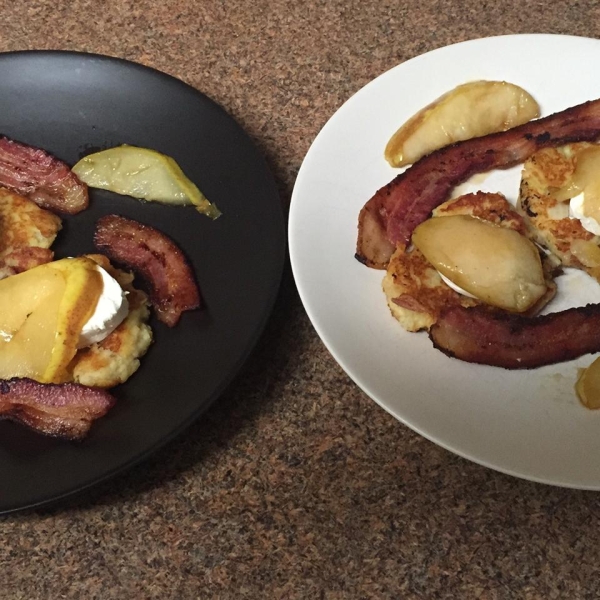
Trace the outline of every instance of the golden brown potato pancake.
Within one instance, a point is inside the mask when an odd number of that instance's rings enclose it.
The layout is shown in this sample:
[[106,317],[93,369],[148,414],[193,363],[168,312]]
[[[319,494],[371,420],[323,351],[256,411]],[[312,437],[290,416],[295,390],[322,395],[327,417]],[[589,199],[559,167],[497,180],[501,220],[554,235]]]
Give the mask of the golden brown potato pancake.
[[0,279],[42,264],[51,261],[54,253],[49,249],[62,225],[60,217],[39,207],[31,200],[0,187]]
[[[406,248],[400,244],[392,256],[382,285],[391,313],[407,331],[428,330],[437,320],[442,309],[448,306],[457,305],[469,307],[481,304],[480,301],[458,293],[445,284],[436,269],[428,262],[420,251],[413,246]],[[502,194],[478,192],[461,196],[446,202],[433,211],[433,217],[457,215],[469,215],[517,231],[529,238],[528,230],[523,218]],[[552,280],[555,264],[547,261],[543,261],[548,291],[530,313],[541,309],[556,293],[556,285]]]
[[519,195],[518,208],[523,216],[531,238],[558,258],[564,266],[572,267],[583,270],[600,281],[600,238],[584,229],[579,220],[569,218],[569,201],[559,201],[552,195],[568,182],[574,171],[576,158],[581,151],[596,145],[583,142],[555,148],[547,148],[539,151],[526,161],[523,168]]

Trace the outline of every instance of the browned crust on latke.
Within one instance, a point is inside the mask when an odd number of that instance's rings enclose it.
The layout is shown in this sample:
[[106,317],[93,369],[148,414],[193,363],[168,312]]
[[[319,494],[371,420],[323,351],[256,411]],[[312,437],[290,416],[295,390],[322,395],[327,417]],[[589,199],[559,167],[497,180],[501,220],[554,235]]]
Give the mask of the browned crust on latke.
[[62,226],[60,217],[46,210],[39,208],[33,201],[0,187],[0,279],[18,273],[51,261],[54,255],[50,248]]
[[[398,319],[405,328],[411,331],[416,331],[420,329],[427,329],[439,319],[440,311],[447,306],[475,306],[478,301],[457,293],[444,283],[437,271],[415,246],[408,252],[404,246],[399,245],[390,260],[384,282],[384,289],[388,298],[388,305],[396,319],[399,312],[390,303],[413,313],[404,312],[404,319]],[[397,294],[391,295],[393,289],[402,290]]]
[[527,235],[527,227],[524,219],[506,199],[501,193],[480,192],[466,194],[450,200],[441,205],[433,211],[432,216],[459,215],[469,215],[497,225],[515,230],[523,235]]
[[559,202],[552,194],[566,184],[574,172],[576,156],[581,151],[596,145],[588,143],[578,143],[563,147],[542,149],[525,162],[523,169],[517,208],[524,217],[530,236],[539,244],[558,257],[563,265],[583,270],[598,279],[600,272],[598,266],[592,267],[583,263],[573,252],[573,244],[577,241],[590,242],[596,245],[600,245],[600,238],[583,228],[579,220],[566,217],[557,219],[554,215],[563,203],[562,212],[568,213],[568,201]]

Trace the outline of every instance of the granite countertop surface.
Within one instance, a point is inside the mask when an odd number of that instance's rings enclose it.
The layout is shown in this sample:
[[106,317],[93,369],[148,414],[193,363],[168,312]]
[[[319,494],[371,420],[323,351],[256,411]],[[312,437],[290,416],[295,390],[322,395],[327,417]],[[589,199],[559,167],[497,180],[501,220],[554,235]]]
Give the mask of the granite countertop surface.
[[[0,599],[137,599],[246,598],[389,599],[412,598],[549,599],[600,598],[600,494],[557,488],[512,478],[464,460],[422,438],[382,410],[351,381],[324,347],[303,309],[287,266],[280,294],[264,334],[240,375],[212,408],[188,430],[140,465],[57,506],[0,516]],[[301,161],[321,127],[345,100],[376,76],[413,56],[451,43],[490,35],[537,32],[596,36],[600,35],[600,2],[555,2],[423,0],[419,2],[357,0],[149,1],[2,2],[0,6],[4,26],[0,50],[65,49],[110,54],[154,67],[187,81],[222,105],[255,140],[273,171],[286,209]]]

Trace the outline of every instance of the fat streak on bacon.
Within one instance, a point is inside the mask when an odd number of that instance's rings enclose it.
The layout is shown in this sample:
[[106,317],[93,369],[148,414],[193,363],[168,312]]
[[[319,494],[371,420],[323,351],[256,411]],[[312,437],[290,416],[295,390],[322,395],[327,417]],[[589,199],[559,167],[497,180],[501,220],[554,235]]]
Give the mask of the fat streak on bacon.
[[72,172],[68,165],[43,150],[20,143],[5,137],[0,137],[0,185],[27,197],[43,208],[62,213],[75,214],[87,208],[89,201],[87,186]]
[[508,168],[524,161],[541,148],[581,141],[594,141],[600,138],[600,100],[594,100],[528,123],[506,131],[464,141],[440,149],[424,157],[381,189],[365,204],[359,216],[356,258],[368,266],[381,269],[385,268],[397,244],[407,244],[414,229],[429,216],[432,210],[449,198],[453,189],[473,175],[491,170]]
[[15,378],[8,380],[0,380],[0,419],[10,419],[21,423],[42,434],[65,439],[78,440],[86,436],[93,421],[105,415],[114,404],[114,398],[106,391],[73,383],[53,384],[43,384],[27,378]]

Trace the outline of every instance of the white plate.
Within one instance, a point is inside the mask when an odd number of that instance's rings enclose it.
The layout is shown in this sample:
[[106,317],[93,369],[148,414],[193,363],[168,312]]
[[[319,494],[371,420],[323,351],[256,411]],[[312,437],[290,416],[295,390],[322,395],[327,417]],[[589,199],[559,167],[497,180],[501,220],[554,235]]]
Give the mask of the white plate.
[[[518,35],[474,40],[439,49],[406,62],[375,79],[344,104],[319,133],[302,164],[293,193],[289,224],[289,243],[293,271],[304,306],[325,345],[348,374],[376,402],[414,430],[443,447],[483,465],[530,480],[577,488],[600,489],[600,411],[589,411],[580,404],[573,389],[578,369],[593,362],[589,355],[573,361],[529,371],[515,372],[460,362],[434,350],[426,334],[407,333],[390,316],[381,287],[383,272],[366,268],[354,259],[358,214],[365,201],[398,173],[383,158],[384,145],[397,127],[418,110],[456,85],[475,79],[506,80],[524,87],[540,102],[543,116],[600,96],[600,70],[590,68],[600,56],[600,40],[550,35]],[[600,286],[583,274],[571,272],[559,279],[560,293],[550,306],[551,310],[600,301]],[[520,169],[516,168],[476,177],[470,188],[504,192],[513,203],[516,199]]]

